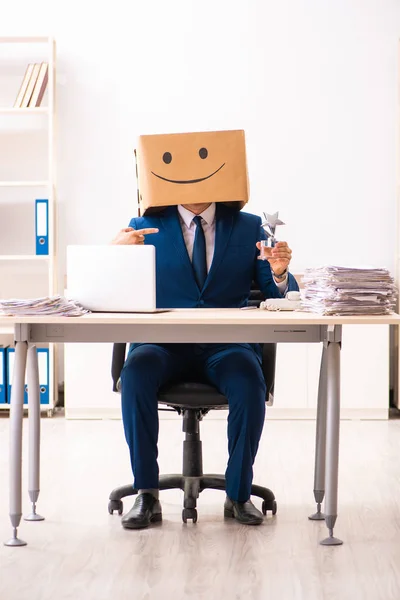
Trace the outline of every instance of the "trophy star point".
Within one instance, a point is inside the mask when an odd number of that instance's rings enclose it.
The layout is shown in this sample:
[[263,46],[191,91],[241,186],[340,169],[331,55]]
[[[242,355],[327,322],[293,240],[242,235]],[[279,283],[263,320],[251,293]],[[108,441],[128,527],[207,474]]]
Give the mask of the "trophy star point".
[[284,225],[285,223],[278,218],[279,216],[279,211],[278,211],[273,214],[270,214],[265,212],[263,213],[265,220],[262,224],[262,226],[268,235],[270,235],[274,236],[275,232],[276,226],[280,225]]
[[272,214],[267,213],[263,213],[267,223],[271,226],[282,225],[284,225],[284,222],[279,219],[279,211],[276,212]]

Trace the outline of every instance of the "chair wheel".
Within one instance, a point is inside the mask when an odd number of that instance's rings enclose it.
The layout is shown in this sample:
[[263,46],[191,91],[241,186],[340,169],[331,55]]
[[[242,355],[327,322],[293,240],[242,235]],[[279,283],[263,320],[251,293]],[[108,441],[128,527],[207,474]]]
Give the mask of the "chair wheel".
[[271,501],[273,502],[268,502],[268,505],[267,503],[264,499],[263,501],[262,506],[262,512],[265,516],[266,515],[268,510],[272,511],[272,515],[275,515],[277,512],[277,504],[276,500]]
[[108,506],[108,511],[111,516],[115,512],[113,511],[118,511],[118,515],[122,515],[123,511],[123,502],[120,500],[110,500]]
[[188,519],[192,519],[193,523],[197,523],[197,510],[194,508],[184,508],[182,511],[182,519],[184,523],[188,523],[187,522]]

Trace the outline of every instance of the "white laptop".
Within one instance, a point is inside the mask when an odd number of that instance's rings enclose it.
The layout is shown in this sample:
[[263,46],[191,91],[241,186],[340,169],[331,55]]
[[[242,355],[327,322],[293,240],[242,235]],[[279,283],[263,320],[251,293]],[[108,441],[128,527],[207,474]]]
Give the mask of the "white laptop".
[[67,297],[78,301],[84,307],[94,312],[157,312],[156,307],[155,247],[150,245],[109,245],[93,246],[73,245],[67,247]]

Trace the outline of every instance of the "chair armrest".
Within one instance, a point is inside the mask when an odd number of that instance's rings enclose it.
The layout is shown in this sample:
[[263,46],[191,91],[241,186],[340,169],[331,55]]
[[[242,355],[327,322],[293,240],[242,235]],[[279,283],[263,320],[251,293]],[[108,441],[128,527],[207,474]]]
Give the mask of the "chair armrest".
[[114,343],[113,346],[112,359],[111,372],[113,383],[113,391],[115,392],[119,391],[117,387],[117,383],[120,377],[121,372],[125,361],[126,347],[126,343]]

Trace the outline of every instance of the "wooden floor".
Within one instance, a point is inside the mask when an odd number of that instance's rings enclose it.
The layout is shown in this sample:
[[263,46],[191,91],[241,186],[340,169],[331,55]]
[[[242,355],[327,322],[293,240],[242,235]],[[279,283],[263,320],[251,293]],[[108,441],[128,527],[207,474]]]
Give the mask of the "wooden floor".
[[[278,515],[267,519],[260,528],[247,528],[222,519],[224,493],[206,490],[199,499],[199,519],[196,525],[181,523],[181,492],[162,492],[163,524],[145,531],[124,531],[120,525],[120,517],[107,514],[108,493],[113,487],[130,482],[130,472],[121,423],[117,421],[67,421],[57,417],[43,421],[42,491],[38,510],[47,517],[44,523],[22,523],[20,536],[30,542],[26,548],[0,548],[0,600],[176,600],[180,599],[289,600],[400,600],[400,421],[382,422],[344,421],[341,432],[340,511],[335,533],[346,541],[342,547],[328,548],[319,546],[318,541],[325,536],[325,524],[307,521],[307,515],[313,511],[312,484],[314,444],[314,422],[267,422],[255,470],[255,481],[273,488],[278,501]],[[226,458],[225,423],[207,418],[202,425],[205,471],[223,472]],[[181,433],[179,424],[173,421],[162,421],[160,437],[160,464],[163,472],[175,472],[181,468]],[[8,419],[0,418],[0,541],[10,537],[8,513]],[[28,497],[24,494],[24,509],[28,510]],[[130,508],[132,501],[128,500],[124,508]]]

